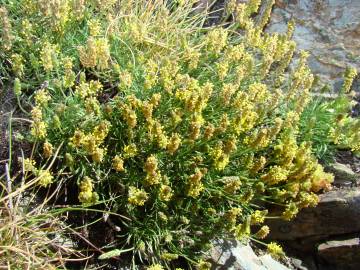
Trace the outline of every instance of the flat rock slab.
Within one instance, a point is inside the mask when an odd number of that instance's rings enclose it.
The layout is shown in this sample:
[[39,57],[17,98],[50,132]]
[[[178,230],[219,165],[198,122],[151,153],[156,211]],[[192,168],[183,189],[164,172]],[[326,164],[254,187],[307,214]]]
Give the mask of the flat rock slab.
[[328,241],[319,245],[318,248],[318,256],[320,259],[320,261],[326,265],[330,265],[334,267],[339,270],[354,270],[360,269],[360,242],[359,238],[352,238],[354,239]]
[[210,252],[210,260],[212,264],[212,270],[291,270],[275,260],[268,254],[260,257],[256,255],[250,245],[245,245],[235,240],[221,240],[214,242],[214,247]]
[[304,209],[298,214],[296,218],[289,222],[281,220],[269,220],[267,224],[271,227],[269,238],[280,240],[292,240],[302,238],[311,238],[324,239],[329,236],[360,232],[360,188],[350,188],[348,189],[334,190],[321,195],[320,196],[320,201],[317,207]]

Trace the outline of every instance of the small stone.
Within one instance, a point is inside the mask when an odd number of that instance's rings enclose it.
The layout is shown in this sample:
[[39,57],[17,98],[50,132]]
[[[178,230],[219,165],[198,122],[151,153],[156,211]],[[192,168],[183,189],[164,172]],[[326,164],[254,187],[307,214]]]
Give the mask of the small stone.
[[328,236],[360,232],[360,188],[350,188],[346,189],[333,190],[319,196],[320,201],[317,207],[313,208],[307,208],[300,211],[296,218],[289,222],[278,220],[269,220],[267,224],[270,228],[270,233],[269,238],[276,240],[284,240],[305,239],[313,238],[317,241],[323,239],[327,239]]
[[295,258],[290,258],[291,263],[294,267],[295,269],[300,270],[308,270],[308,268],[304,266],[303,267],[303,263],[302,260]]
[[271,270],[289,270],[289,268],[283,265],[277,261],[272,258],[269,254],[267,254],[260,257],[259,258],[262,263],[266,268],[266,269]]
[[322,264],[331,265],[337,269],[342,270],[342,269],[351,270],[360,269],[360,243],[359,238],[352,238],[354,239],[328,241],[319,245],[318,248],[318,256],[320,259]]
[[335,162],[337,163],[332,164],[327,168],[329,172],[333,173],[335,177],[334,184],[336,186],[343,187],[347,187],[352,184],[356,182],[360,177],[359,174],[355,173],[349,166],[341,163]]

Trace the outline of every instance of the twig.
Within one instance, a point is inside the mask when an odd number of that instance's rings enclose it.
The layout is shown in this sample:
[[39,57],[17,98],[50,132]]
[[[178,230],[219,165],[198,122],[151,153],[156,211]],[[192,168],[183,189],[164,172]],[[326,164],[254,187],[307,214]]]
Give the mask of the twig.
[[[8,195],[9,193],[10,195],[12,191],[11,180],[11,179],[9,171],[9,166],[7,162],[5,165],[6,180],[7,188]],[[13,210],[13,202],[11,197],[9,197],[9,201],[8,205],[11,211]]]

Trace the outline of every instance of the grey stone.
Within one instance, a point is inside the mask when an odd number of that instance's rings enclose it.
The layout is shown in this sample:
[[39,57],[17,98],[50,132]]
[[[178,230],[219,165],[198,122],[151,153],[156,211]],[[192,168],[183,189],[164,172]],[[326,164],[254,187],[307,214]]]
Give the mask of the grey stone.
[[281,220],[269,220],[268,224],[271,228],[269,237],[272,239],[283,240],[289,240],[311,238],[314,240],[325,239],[329,236],[336,235],[359,232],[360,230],[360,188],[352,188],[348,189],[333,190],[320,195],[320,201],[317,207],[304,209],[298,214],[296,218],[289,222]]
[[266,255],[258,257],[250,246],[249,244],[243,244],[238,241],[234,240],[220,240],[213,242],[214,246],[209,253],[210,261],[212,264],[212,270],[223,270],[290,270],[280,263],[273,259],[272,259],[270,255]]
[[239,242],[235,240],[218,240],[210,252],[211,261],[213,265],[213,269],[223,270],[227,269],[232,270],[266,270],[257,256],[249,245],[244,245]]
[[345,269],[344,270],[360,269],[360,245],[359,238],[352,238],[352,239],[328,241],[319,245],[318,248],[318,256],[322,264],[335,266],[334,267],[339,270]]
[[303,267],[303,263],[302,260],[301,260],[297,258],[290,258],[291,263],[294,267],[295,269],[300,270],[308,270],[308,268],[304,266]]
[[332,164],[326,168],[328,171],[334,174],[335,178],[334,183],[335,186],[340,186],[338,187],[345,186],[351,186],[351,185],[356,183],[356,182],[360,177],[360,175],[356,173],[348,166],[344,164],[336,162],[337,163]]
[[297,26],[295,30],[293,39],[296,41],[298,49],[304,49],[311,53],[309,60],[310,67],[315,74],[318,74],[322,82],[331,84],[334,87],[339,84],[343,72],[346,66],[351,65],[360,70],[360,0],[277,0],[269,23],[267,29],[270,32],[285,32],[287,21],[291,18],[295,19]]
[[277,261],[272,258],[269,254],[267,254],[260,257],[259,258],[262,263],[266,268],[266,269],[273,270],[288,270],[290,269],[286,267]]

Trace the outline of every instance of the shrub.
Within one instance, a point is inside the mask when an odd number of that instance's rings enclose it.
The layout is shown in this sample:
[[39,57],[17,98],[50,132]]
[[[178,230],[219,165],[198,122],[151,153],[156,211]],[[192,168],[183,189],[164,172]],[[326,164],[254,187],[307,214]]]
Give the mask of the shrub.
[[[207,15],[192,8],[195,1],[117,1],[105,0],[43,1],[21,0],[10,2],[1,8],[3,49],[1,69],[16,76],[14,87],[18,95],[24,92],[32,96],[34,106],[31,111],[31,129],[29,137],[35,143],[40,164],[49,164],[55,148],[60,148],[55,166],[50,171],[29,166],[28,170],[36,176],[42,176],[41,186],[56,185],[56,180],[65,175],[78,184],[78,201],[85,206],[96,204],[124,216],[116,221],[121,228],[113,247],[130,251],[135,256],[170,267],[173,261],[181,257],[205,270],[208,263],[198,260],[214,238],[233,237],[243,240],[255,238],[263,239],[270,230],[265,225],[256,232],[251,231],[251,225],[261,225],[268,216],[268,203],[279,205],[283,209],[282,218],[289,220],[302,208],[317,205],[318,199],[316,192],[329,189],[333,176],[325,172],[313,154],[311,139],[306,141],[300,120],[309,101],[313,77],[306,63],[307,53],[302,51],[293,71],[287,71],[296,48],[291,38],[294,25],[290,23],[286,34],[267,34],[262,31],[267,22],[272,5],[268,6],[257,24],[251,19],[258,9],[260,1],[253,0],[248,4],[229,4],[228,11],[235,23],[209,28],[202,27]],[[267,247],[276,257],[282,250],[273,242]],[[161,269],[161,265],[154,265],[153,269]]]

